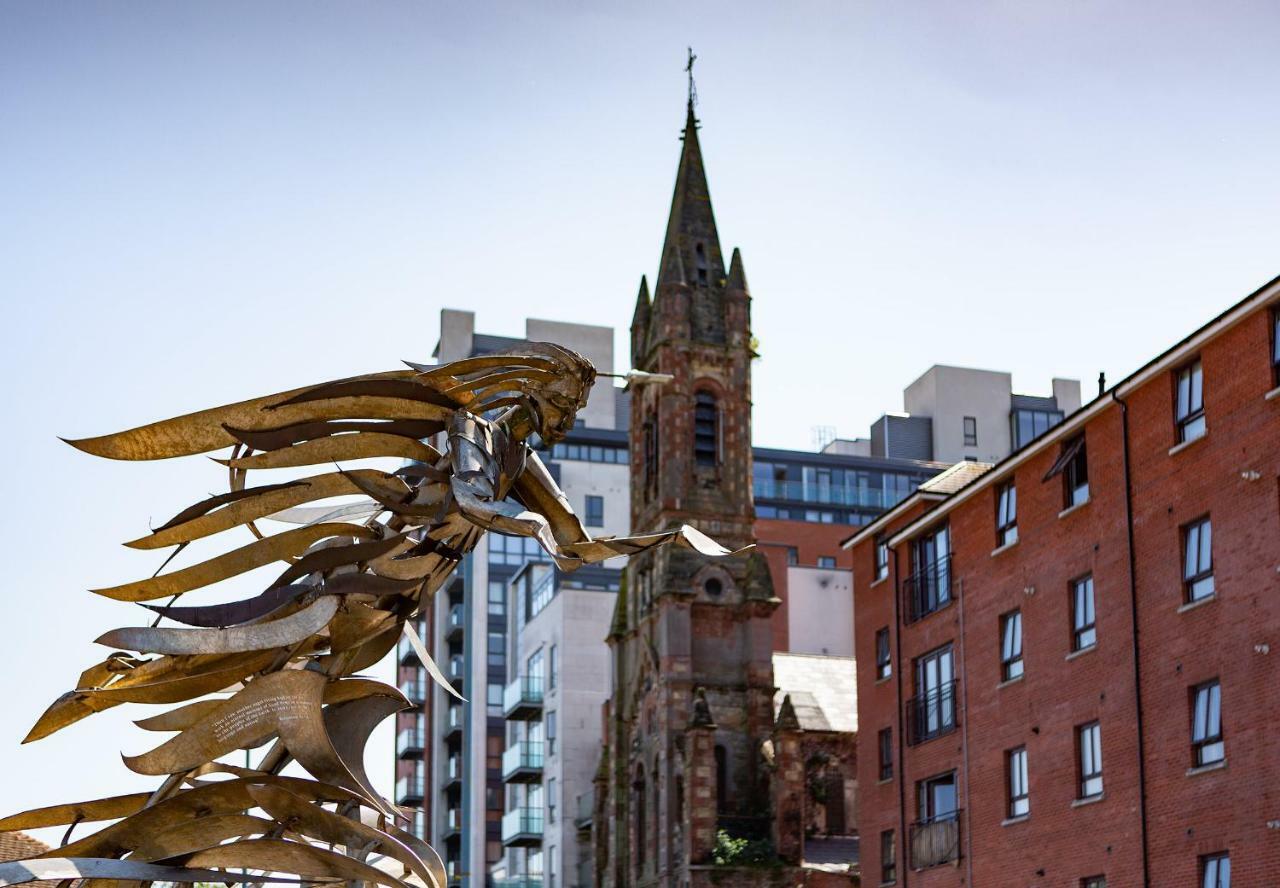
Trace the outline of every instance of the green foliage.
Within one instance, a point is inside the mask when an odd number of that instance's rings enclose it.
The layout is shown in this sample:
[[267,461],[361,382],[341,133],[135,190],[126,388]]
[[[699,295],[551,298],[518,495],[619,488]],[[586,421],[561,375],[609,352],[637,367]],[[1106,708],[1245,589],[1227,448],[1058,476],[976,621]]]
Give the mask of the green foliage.
[[715,845],[712,854],[714,864],[718,866],[747,866],[773,863],[775,859],[772,843],[766,838],[757,839],[735,838],[723,829],[717,832]]

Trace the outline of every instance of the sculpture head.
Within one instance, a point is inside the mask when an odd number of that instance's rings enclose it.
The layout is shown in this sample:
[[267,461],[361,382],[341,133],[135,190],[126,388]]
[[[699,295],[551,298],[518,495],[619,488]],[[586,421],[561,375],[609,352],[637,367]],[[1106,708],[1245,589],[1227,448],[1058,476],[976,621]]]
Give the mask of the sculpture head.
[[569,349],[550,343],[529,343],[528,351],[544,357],[558,365],[550,380],[540,376],[531,379],[525,390],[527,405],[532,413],[534,428],[545,443],[554,444],[563,439],[574,426],[578,412],[586,407],[589,395],[597,375],[595,368],[588,359]]
[[420,380],[438,386],[460,406],[477,415],[508,407],[516,408],[505,418],[508,429],[519,440],[536,433],[549,445],[561,441],[574,426],[578,412],[584,408],[597,374],[590,361],[578,353],[553,343],[529,342],[512,351],[481,355],[429,368],[410,365],[422,370]]

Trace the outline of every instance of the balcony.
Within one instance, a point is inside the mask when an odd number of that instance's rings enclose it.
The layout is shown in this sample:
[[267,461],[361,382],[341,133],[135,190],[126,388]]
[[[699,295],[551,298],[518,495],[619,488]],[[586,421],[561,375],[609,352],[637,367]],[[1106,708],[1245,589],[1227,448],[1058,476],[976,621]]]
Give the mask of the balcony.
[[397,754],[400,759],[422,759],[425,747],[425,733],[421,727],[416,726],[403,729],[397,736],[396,744]]
[[909,862],[912,870],[921,870],[945,864],[957,864],[960,858],[960,811],[956,810],[927,821],[917,822],[911,825],[909,839]]
[[448,839],[460,833],[461,829],[461,809],[457,807],[450,807],[445,812],[442,827],[442,838]]
[[905,619],[907,623],[913,623],[949,604],[953,596],[952,583],[951,556],[947,555],[934,561],[902,580],[902,593]]
[[445,629],[445,638],[451,641],[458,640],[463,636],[465,627],[465,610],[462,602],[450,606],[447,613]]
[[443,788],[448,789],[461,783],[462,775],[462,763],[461,756],[455,754],[448,757],[444,767],[444,775]]
[[544,883],[543,876],[536,874],[530,875],[518,875],[507,878],[497,879],[493,880],[493,888],[543,888]]
[[753,482],[753,498],[757,500],[783,500],[816,504],[885,509],[891,508],[907,496],[910,490],[844,486],[827,482],[820,479],[810,481],[755,478]]
[[415,679],[404,682],[399,687],[409,701],[417,706],[421,706],[425,703],[427,696],[427,686],[425,681]]
[[909,745],[916,745],[951,732],[956,729],[956,680],[952,680],[909,700],[907,704],[907,739]]
[[402,636],[397,643],[397,655],[398,663],[403,666],[412,665],[421,665],[416,650],[408,639]]
[[446,675],[454,684],[460,686],[465,676],[465,658],[460,654],[456,654],[449,657],[446,669]]
[[448,742],[461,739],[464,725],[463,710],[461,704],[453,704],[448,707],[444,721],[444,739]]
[[541,714],[543,703],[543,678],[539,675],[521,676],[505,687],[503,697],[503,716],[510,719],[527,719]]
[[581,830],[589,830],[593,821],[595,799],[594,790],[589,790],[586,792],[578,795],[576,801],[576,811],[574,819],[575,827]]
[[419,806],[424,799],[425,782],[422,773],[404,777],[396,781],[395,793],[396,805]]
[[502,757],[502,778],[504,782],[536,782],[541,779],[543,764],[543,742],[522,740],[505,750]]
[[505,814],[502,819],[501,834],[502,841],[505,846],[513,846],[524,847],[540,845],[542,840],[543,826],[543,813],[541,808],[517,808]]

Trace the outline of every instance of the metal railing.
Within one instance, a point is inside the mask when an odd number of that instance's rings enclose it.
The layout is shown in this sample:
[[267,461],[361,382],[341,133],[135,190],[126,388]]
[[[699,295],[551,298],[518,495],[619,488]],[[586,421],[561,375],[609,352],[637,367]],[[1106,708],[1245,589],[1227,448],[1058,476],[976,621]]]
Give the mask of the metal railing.
[[419,802],[424,798],[425,782],[423,775],[418,774],[413,776],[401,777],[396,784],[395,793],[397,804],[404,804],[411,801]]
[[949,554],[934,561],[902,580],[902,591],[904,611],[908,623],[915,622],[947,605],[953,599],[953,589],[951,563],[951,556]]
[[520,740],[504,751],[502,758],[502,775],[504,780],[508,780],[511,776],[521,771],[541,771],[543,764],[543,753],[544,743],[537,741]]
[[594,788],[577,796],[576,801],[575,825],[580,829],[587,829],[593,821],[595,797]]
[[952,680],[920,695],[909,699],[907,703],[907,733],[909,745],[916,745],[951,732],[956,728],[956,680]]
[[425,731],[418,727],[410,727],[402,730],[397,737],[396,746],[398,754],[402,757],[409,757],[422,754],[425,746]]
[[426,701],[427,691],[427,684],[423,681],[411,680],[405,682],[400,686],[405,695],[412,703],[421,704]]
[[513,810],[503,815],[501,830],[502,841],[506,842],[525,837],[540,838],[543,832],[543,812],[541,808],[520,807]]
[[909,833],[909,861],[912,869],[919,870],[959,861],[961,845],[960,822],[961,811],[959,809],[926,821],[920,821],[912,824]]
[[891,508],[907,496],[911,492],[893,488],[850,487],[792,480],[753,479],[753,498],[798,501],[807,503],[850,506],[859,506],[882,509]]
[[446,635],[451,638],[456,634],[463,631],[465,624],[465,612],[463,603],[453,604],[448,610],[446,625]]
[[504,714],[509,714],[518,709],[529,707],[541,707],[543,701],[544,687],[544,678],[540,675],[525,675],[518,677],[505,687],[503,697],[503,708]]

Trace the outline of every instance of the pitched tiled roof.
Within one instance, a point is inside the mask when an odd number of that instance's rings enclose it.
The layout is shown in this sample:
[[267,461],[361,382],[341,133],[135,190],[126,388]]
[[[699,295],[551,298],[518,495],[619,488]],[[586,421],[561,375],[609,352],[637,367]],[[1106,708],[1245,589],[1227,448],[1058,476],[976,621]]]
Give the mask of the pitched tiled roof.
[[[0,862],[5,862],[39,856],[49,850],[49,846],[24,832],[14,832],[0,832]],[[53,888],[57,885],[56,881],[43,880],[27,883],[35,888]]]
[[959,490],[991,469],[993,464],[966,460],[957,463],[920,485],[920,490],[948,495]]

